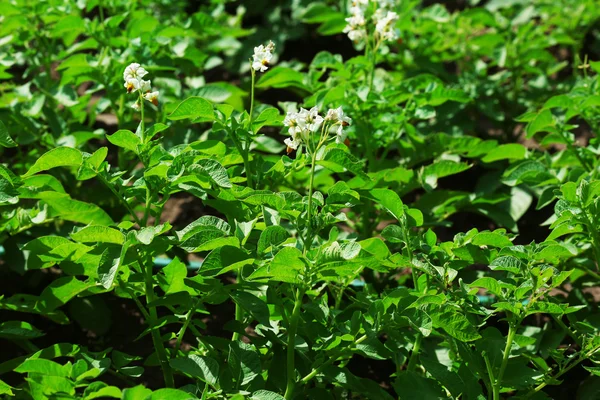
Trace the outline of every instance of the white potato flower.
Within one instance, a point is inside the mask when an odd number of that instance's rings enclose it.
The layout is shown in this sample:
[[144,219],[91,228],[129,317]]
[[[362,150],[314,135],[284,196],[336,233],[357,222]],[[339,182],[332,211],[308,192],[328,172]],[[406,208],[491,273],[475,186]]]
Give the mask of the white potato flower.
[[387,9],[395,7],[397,2],[396,0],[377,0],[378,6],[381,9]]
[[144,80],[140,80],[139,83],[139,89],[142,93],[146,93],[151,91],[151,82],[150,80],[146,81]]
[[395,24],[398,19],[398,14],[392,11],[388,11],[384,17],[377,18],[377,13],[376,16],[377,20],[376,25],[376,31],[380,36],[383,40],[389,41],[397,39],[398,36],[395,28]]
[[287,147],[287,154],[291,153],[291,150],[297,150],[298,148],[301,144],[301,140],[297,137],[291,136],[293,137],[287,138],[284,141]]
[[[139,96],[143,96],[144,99],[158,106],[158,101],[159,91],[152,91],[151,81],[142,79],[149,73],[138,63],[130,63],[125,69],[123,73],[123,77],[125,81],[124,86],[128,93],[139,92]],[[133,104],[132,108],[139,111],[143,106],[141,98]]]
[[365,8],[368,6],[369,0],[353,0],[351,4],[352,9],[353,8],[356,7],[360,7]]
[[123,79],[127,82],[131,79],[135,79],[139,80],[149,73],[138,63],[130,63],[125,69],[123,75]]
[[271,40],[266,46],[262,45],[254,48],[254,51],[252,63],[252,68],[256,71],[265,72],[270,65],[273,57],[274,44]]
[[158,100],[159,92],[157,91],[153,91],[155,92],[149,92],[144,95],[144,99],[154,104],[154,105],[158,105]]
[[352,15],[344,20],[348,23],[342,32],[348,34],[348,36],[352,41],[357,43],[362,41],[367,36],[366,29],[366,22],[364,16],[364,12],[362,8],[358,7],[352,7],[350,10]]
[[308,110],[301,108],[300,112],[298,113],[299,117],[299,121],[300,126],[311,132],[315,132],[319,130],[320,127],[324,120],[318,113],[318,109],[316,106]]
[[342,106],[339,107],[334,109],[329,109],[325,119],[334,123],[337,123],[342,126],[349,126],[352,120],[348,117],[345,114],[343,110]]
[[347,134],[343,128],[347,126],[353,121],[348,117],[346,116],[341,106],[337,108],[329,110],[324,120],[331,121],[333,124],[332,130],[336,135],[336,143],[342,143],[346,140]]
[[302,129],[299,123],[299,117],[298,113],[294,112],[288,112],[283,122],[284,125],[288,127],[288,131],[292,136],[296,135],[301,132]]

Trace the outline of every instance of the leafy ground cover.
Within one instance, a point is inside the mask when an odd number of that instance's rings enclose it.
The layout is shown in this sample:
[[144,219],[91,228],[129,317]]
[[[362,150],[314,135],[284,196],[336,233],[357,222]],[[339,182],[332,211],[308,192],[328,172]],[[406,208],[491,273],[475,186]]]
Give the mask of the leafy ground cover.
[[19,399],[348,399],[600,399],[600,264],[600,141],[600,12],[596,0],[473,0],[448,3],[412,0],[297,1],[59,0],[38,1],[10,0],[0,7],[0,396]]

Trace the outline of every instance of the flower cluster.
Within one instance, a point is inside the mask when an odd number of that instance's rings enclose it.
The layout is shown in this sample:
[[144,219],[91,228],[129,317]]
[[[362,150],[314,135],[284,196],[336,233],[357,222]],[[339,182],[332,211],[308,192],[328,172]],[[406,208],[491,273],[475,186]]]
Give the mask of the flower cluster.
[[398,34],[395,28],[396,21],[398,20],[398,14],[392,11],[386,11],[385,9],[379,8],[374,15],[374,19],[376,24],[375,33],[384,41],[392,41],[398,39]]
[[[151,91],[151,84],[150,80],[145,80],[142,78],[149,73],[138,63],[132,63],[126,67],[123,73],[124,85],[128,93],[131,93],[137,91],[142,95],[144,99],[158,106],[158,101],[159,91]],[[137,100],[132,107],[137,110],[140,110],[140,104]]]
[[350,10],[351,17],[345,19],[348,24],[344,29],[343,32],[347,34],[350,40],[356,43],[360,43],[365,39],[367,35],[365,15],[369,0],[353,0]]
[[270,41],[266,46],[262,45],[254,48],[254,52],[252,62],[252,69],[255,71],[265,72],[270,65],[271,61],[273,57],[273,52],[275,48],[274,42]]
[[[391,10],[395,5],[395,0],[376,0],[376,10],[372,15],[372,19],[375,25],[375,35],[378,41],[391,41],[398,38],[398,34],[396,30],[395,25],[398,19],[398,14]],[[350,39],[357,44],[361,44],[368,36],[367,27],[367,19],[366,14],[369,8],[369,0],[353,0],[351,4],[350,11],[351,16],[346,19],[347,25],[342,32],[347,34]],[[375,3],[373,0],[370,2]]]
[[[330,132],[335,134],[336,142],[343,143],[346,138],[346,133],[343,129],[351,123],[351,119],[345,115],[341,106],[335,109],[329,109],[324,119],[320,114],[317,107],[314,107],[309,110],[303,108],[298,112],[288,112],[283,122],[284,125],[288,127],[288,132],[291,137],[284,140],[284,142],[287,146],[289,154],[293,150],[297,150],[301,144],[308,144],[312,133],[319,131],[324,123],[323,129],[320,139],[325,140],[328,136]],[[322,135],[325,134],[324,139]]]

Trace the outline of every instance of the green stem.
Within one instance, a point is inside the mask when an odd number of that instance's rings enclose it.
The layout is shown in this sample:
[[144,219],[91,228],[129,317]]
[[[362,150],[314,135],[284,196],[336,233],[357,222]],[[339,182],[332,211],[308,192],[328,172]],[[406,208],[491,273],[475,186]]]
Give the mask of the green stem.
[[150,215],[151,204],[152,196],[148,187],[146,187],[146,197],[144,214],[141,227],[145,227],[147,225],[148,219]]
[[589,358],[595,354],[600,348],[600,346],[597,346],[588,352],[581,356],[570,365],[567,368],[563,369],[553,376],[543,382],[524,396],[524,400],[530,397],[536,393],[540,391],[550,383],[548,382],[556,381],[559,377],[563,375],[579,364],[581,362]]
[[305,254],[312,242],[313,236],[312,225],[313,227],[312,220],[312,206],[314,179],[314,174],[316,162],[316,157],[317,149],[314,150],[312,156],[310,174],[309,189],[309,193],[307,213],[307,225],[309,232],[307,242],[304,247],[304,252]]
[[142,222],[139,219],[125,198],[122,197],[106,179],[105,177],[100,174],[96,175],[100,180],[117,198],[126,208],[137,224],[141,227],[143,226]]
[[556,323],[560,326],[563,331],[575,341],[575,343],[581,346],[581,343],[579,339],[571,329],[562,321],[560,317],[554,314],[550,314]]
[[516,324],[509,322],[509,330],[506,345],[504,350],[503,357],[500,369],[498,375],[493,383],[493,395],[494,400],[500,400],[500,395],[499,395],[502,383],[503,376],[507,365],[510,354],[510,352],[516,331]]
[[186,319],[180,331],[179,331],[175,347],[176,351],[180,350],[183,337],[191,321],[196,309],[197,303],[198,302],[193,302],[191,309],[190,309],[186,315]]
[[579,265],[578,267],[593,277],[598,280],[600,280],[600,274],[597,273],[591,270],[583,265]]
[[563,130],[561,126],[559,130],[559,131],[561,135],[567,144],[567,148],[573,153],[583,168],[589,173],[591,172],[593,168],[588,165],[586,161],[582,158],[580,154],[579,155],[578,147],[574,146],[573,142],[569,139]]
[[[248,186],[253,189],[253,184],[252,175],[250,170],[248,154],[249,152],[244,149],[237,137],[235,132],[228,130],[236,148],[242,157],[244,165],[247,181]],[[249,150],[249,145],[248,148]]]
[[152,340],[163,372],[165,386],[168,388],[174,388],[174,382],[173,373],[169,363],[168,356],[160,335],[158,328],[155,328],[157,319],[157,312],[156,307],[149,305],[154,301],[153,278],[153,274],[152,270],[153,266],[153,262],[147,262],[145,269],[145,287],[146,299],[150,320],[148,321],[151,331]]
[[[239,302],[235,302],[235,320],[241,323],[243,323],[244,317],[244,313],[243,308],[237,303]],[[237,279],[237,284],[239,285],[242,281],[241,268],[238,270]],[[240,335],[237,331],[233,333],[232,337],[232,341],[236,341],[240,339]]]
[[128,288],[124,282],[120,281],[119,285],[123,291],[124,290],[136,304],[142,315],[147,322],[151,319],[146,309],[135,294],[130,288]]
[[409,361],[407,368],[408,371],[413,371],[416,367],[416,363],[420,349],[423,337],[421,333],[417,333],[417,334],[411,355]]
[[252,67],[251,70],[251,99],[249,117],[249,130],[251,131],[253,130],[252,126],[253,116],[254,103],[255,89],[255,71]]
[[294,387],[296,382],[295,375],[295,341],[302,303],[304,293],[303,289],[298,288],[296,291],[296,298],[288,330],[287,357],[287,381],[285,394],[284,396],[286,400],[289,400],[293,398]]
[[489,358],[485,350],[482,354],[486,367],[489,378],[489,384],[487,380],[484,380],[484,381],[488,390],[488,400],[494,391],[494,390],[490,388],[490,383],[493,388],[495,379]]
[[[346,348],[342,350],[339,350],[335,353],[329,356],[327,361],[326,361],[317,367],[312,369],[311,372],[304,377],[299,381],[304,384],[305,384],[315,377],[319,373],[326,367],[330,365],[344,357],[347,352],[353,350],[350,348]],[[361,343],[367,339],[367,335],[365,334],[359,338],[354,342],[353,347]]]
[[139,98],[140,104],[140,122],[141,138],[142,144],[146,144],[145,132],[144,111],[144,100],[143,95],[140,90]]

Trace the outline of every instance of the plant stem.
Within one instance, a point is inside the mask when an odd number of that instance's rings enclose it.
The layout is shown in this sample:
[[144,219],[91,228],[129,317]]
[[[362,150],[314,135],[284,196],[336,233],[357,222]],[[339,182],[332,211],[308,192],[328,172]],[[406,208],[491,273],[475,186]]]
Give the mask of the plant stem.
[[312,242],[313,235],[312,228],[312,200],[313,196],[314,174],[316,162],[316,157],[317,149],[315,149],[312,154],[310,175],[309,188],[309,193],[307,213],[307,222],[309,233],[307,242],[304,247],[304,254],[310,246]]
[[151,330],[151,334],[153,342],[163,373],[166,388],[174,388],[174,384],[173,373],[170,366],[168,356],[158,329],[155,327],[157,319],[157,314],[156,307],[149,305],[154,301],[153,278],[152,270],[153,266],[152,262],[147,262],[145,268],[145,284],[146,300],[150,319],[148,322]]
[[[146,185],[146,193],[145,208],[142,223],[141,227],[146,227],[150,213],[152,196],[150,192],[150,190]],[[160,219],[160,217],[157,218]]]
[[500,369],[498,375],[494,381],[493,379],[493,396],[494,400],[500,400],[500,389],[502,384],[502,380],[508,361],[510,354],[510,352],[516,331],[516,324],[509,322],[509,330],[506,345],[504,350],[503,357]]
[[[244,316],[243,308],[237,303],[239,302],[235,302],[235,320],[241,323],[243,322]],[[242,282],[241,267],[238,271],[238,272],[236,280],[238,285]],[[240,335],[239,332],[234,332],[232,336],[232,341],[236,341],[240,339]]]
[[253,131],[252,125],[253,117],[254,101],[255,81],[255,71],[252,67],[251,70],[251,99],[249,115],[249,131]]
[[492,394],[493,393],[495,393],[493,389],[490,388],[490,384],[493,388],[495,379],[489,358],[485,350],[482,354],[486,367],[489,378],[489,385],[487,380],[484,380],[485,383],[488,390],[488,400]]
[[186,319],[180,331],[179,331],[175,347],[176,351],[180,350],[183,337],[191,321],[196,309],[197,303],[198,302],[194,301],[191,308],[186,315]]
[[416,368],[416,364],[417,358],[419,353],[422,340],[423,337],[421,333],[417,333],[417,334],[411,355],[409,361],[407,368],[408,371],[412,371]]
[[117,198],[126,208],[137,224],[141,227],[143,226],[142,223],[133,210],[125,198],[122,197],[106,179],[105,177],[100,174],[97,174],[97,176],[100,180]]
[[[246,175],[247,183],[250,188],[253,188],[253,183],[252,176],[249,165],[248,151],[245,150],[238,139],[235,132],[228,130],[228,134],[229,133],[236,148],[242,157],[244,165]],[[248,148],[249,150],[249,145]]]
[[560,317],[554,314],[550,314],[551,316],[554,320],[563,330],[563,331],[575,341],[575,343],[581,346],[581,343],[579,339],[571,329],[562,321]]
[[[311,372],[304,377],[299,381],[304,384],[305,384],[313,378],[319,373],[327,366],[332,364],[342,358],[348,350],[353,350],[350,348],[346,348],[338,351],[330,356],[327,361],[326,361],[317,367],[312,369]],[[367,335],[366,334],[355,340],[353,347],[361,343],[367,339]]]
[[140,90],[139,98],[140,104],[140,124],[141,138],[142,144],[146,144],[145,132],[144,113],[144,99],[143,95]]
[[304,293],[304,289],[298,288],[296,291],[296,298],[288,330],[287,357],[287,381],[284,399],[289,400],[293,398],[294,387],[296,382],[295,375],[295,341],[296,335]]
[[579,357],[570,365],[566,368],[561,370],[549,379],[547,379],[531,391],[524,396],[525,400],[541,390],[546,386],[547,386],[549,382],[557,380],[558,378],[566,373],[576,366],[581,362],[589,358],[597,352],[600,348],[600,346],[596,346],[588,352],[583,355]]

